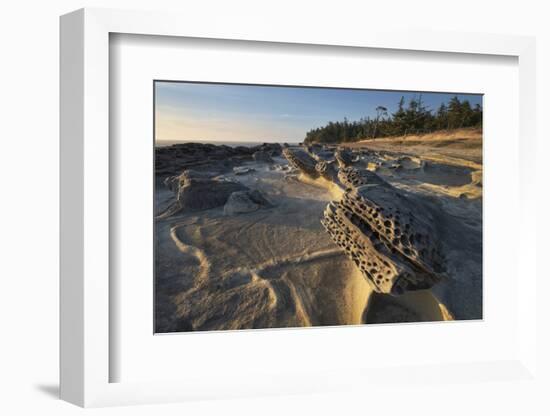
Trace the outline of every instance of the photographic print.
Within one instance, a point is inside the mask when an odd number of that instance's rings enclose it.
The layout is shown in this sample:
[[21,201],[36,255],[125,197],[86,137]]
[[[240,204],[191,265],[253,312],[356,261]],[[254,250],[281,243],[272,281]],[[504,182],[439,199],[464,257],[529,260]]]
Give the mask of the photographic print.
[[155,216],[154,221],[155,329],[157,333],[350,325],[482,319],[482,142],[483,96],[479,94],[187,82],[177,81],[154,81]]

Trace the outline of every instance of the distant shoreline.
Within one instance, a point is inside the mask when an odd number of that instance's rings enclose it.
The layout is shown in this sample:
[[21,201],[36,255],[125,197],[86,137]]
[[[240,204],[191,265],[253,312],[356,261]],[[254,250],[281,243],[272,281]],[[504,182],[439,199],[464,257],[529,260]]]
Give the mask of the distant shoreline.
[[202,140],[183,140],[175,141],[177,140],[169,141],[161,141],[155,142],[155,147],[164,147],[173,145],[178,144],[199,143],[204,144],[220,145],[224,145],[232,147],[240,147],[238,146],[252,147],[260,145],[264,143],[278,143],[280,144],[287,143],[290,145],[298,145],[299,142],[288,142],[282,141],[276,142],[254,141],[256,142],[246,141],[224,141]]

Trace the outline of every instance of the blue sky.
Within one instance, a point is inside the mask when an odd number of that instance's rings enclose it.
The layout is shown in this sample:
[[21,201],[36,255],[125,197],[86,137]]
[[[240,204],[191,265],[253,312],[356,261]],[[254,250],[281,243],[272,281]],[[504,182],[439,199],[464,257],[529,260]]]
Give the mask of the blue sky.
[[[331,121],[341,121],[346,117],[351,121],[369,116],[374,118],[376,107],[380,105],[387,107],[390,113],[396,109],[401,96],[405,96],[406,102],[414,96],[418,97],[419,93],[390,91],[261,86],[228,84],[212,84],[169,82],[155,82],[156,111],[155,120],[157,141],[231,141],[276,142],[281,141],[298,142],[303,140],[307,131],[313,128],[322,126]],[[446,102],[455,95],[462,99],[468,99],[472,105],[481,104],[481,95],[471,95],[439,93],[422,93],[422,100],[429,109],[436,110],[442,102]]]

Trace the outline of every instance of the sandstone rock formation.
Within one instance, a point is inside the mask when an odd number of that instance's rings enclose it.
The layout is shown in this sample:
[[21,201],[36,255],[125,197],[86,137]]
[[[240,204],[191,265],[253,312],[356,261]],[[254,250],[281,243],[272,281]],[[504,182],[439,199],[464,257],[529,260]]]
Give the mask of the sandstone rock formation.
[[323,161],[335,161],[335,155],[333,150],[324,147],[319,145],[312,145],[307,147],[306,148],[308,153],[318,162]]
[[349,190],[339,202],[331,202],[327,207],[321,222],[334,241],[345,250],[348,255],[361,271],[363,275],[376,292],[398,295],[410,290],[427,289],[439,281],[444,272],[443,261],[437,243],[437,231],[434,226],[435,222],[428,211],[413,199],[407,197],[387,183],[360,186]]
[[250,167],[244,166],[240,166],[238,167],[234,167],[233,169],[233,173],[236,175],[243,175],[255,172],[255,169]]
[[203,171],[197,171],[192,169],[188,169],[180,173],[182,174],[167,177],[164,181],[164,185],[169,189],[177,194],[180,187],[184,184],[186,180],[195,179],[207,179],[216,176],[219,172]]
[[204,170],[216,170],[222,172],[230,170],[235,166],[241,165],[245,162],[253,160],[253,156],[255,152],[262,152],[266,153],[271,157],[280,156],[282,147],[279,143],[265,143],[254,147],[241,146],[233,147],[225,145],[217,145],[205,143],[182,143],[169,146],[156,147],[155,151],[155,173],[162,176],[172,176],[187,169]]
[[281,156],[282,148],[281,144],[277,143],[263,143],[262,145],[256,146],[252,148],[253,152],[257,151],[261,151],[265,152],[271,156],[273,157],[277,156]]
[[249,191],[238,191],[231,194],[224,206],[224,215],[230,215],[253,212],[261,208],[266,208],[272,206],[259,191],[255,190]]
[[419,158],[408,156],[401,156],[403,157],[399,157],[396,161],[396,169],[401,170],[399,169],[408,170],[420,170],[424,168],[425,164],[425,162]]
[[231,194],[237,191],[244,191],[249,188],[239,183],[221,179],[216,179],[204,174],[191,171],[186,171],[169,181],[169,185],[177,195],[176,204],[179,210],[192,211],[209,209],[224,205]]
[[290,165],[299,170],[303,173],[312,178],[315,179],[319,177],[319,173],[317,171],[315,167],[317,163],[315,159],[310,156],[305,150],[297,148],[289,148],[283,148],[283,155],[288,161]]
[[270,154],[266,151],[261,150],[253,153],[252,158],[253,156],[254,161],[258,162],[273,163],[273,160]]
[[346,167],[342,168],[338,171],[338,179],[346,189],[350,189],[359,187],[365,185],[377,184],[382,185],[388,185],[380,176],[375,173],[365,169],[359,170],[352,167]]
[[333,182],[338,183],[338,170],[336,167],[334,162],[322,161],[317,163],[315,167],[320,176],[321,176],[327,180]]
[[338,163],[341,168],[351,166],[353,162],[353,156],[351,152],[345,149],[337,149],[335,153],[335,157]]

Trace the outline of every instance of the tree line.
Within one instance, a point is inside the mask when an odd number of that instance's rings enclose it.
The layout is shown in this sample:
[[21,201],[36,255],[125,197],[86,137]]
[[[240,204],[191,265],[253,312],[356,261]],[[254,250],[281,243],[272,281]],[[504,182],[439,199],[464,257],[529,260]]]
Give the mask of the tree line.
[[306,133],[305,143],[328,143],[351,142],[366,139],[393,136],[401,136],[428,133],[439,130],[450,130],[459,128],[474,127],[482,128],[482,108],[478,103],[473,107],[467,99],[462,101],[456,96],[450,99],[448,103],[442,103],[436,111],[428,109],[423,102],[421,96],[411,98],[406,106],[404,95],[400,100],[396,111],[390,114],[385,106],[376,106],[376,116],[363,118],[358,121],[349,121],[344,117],[344,121],[330,122],[325,126],[313,129]]

